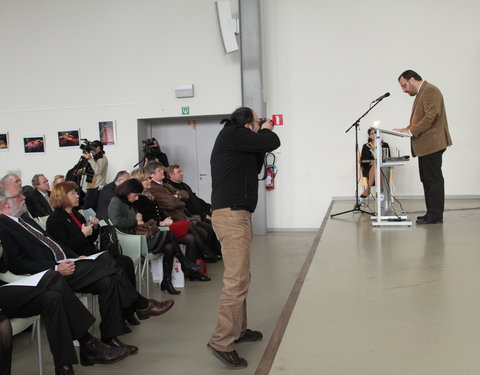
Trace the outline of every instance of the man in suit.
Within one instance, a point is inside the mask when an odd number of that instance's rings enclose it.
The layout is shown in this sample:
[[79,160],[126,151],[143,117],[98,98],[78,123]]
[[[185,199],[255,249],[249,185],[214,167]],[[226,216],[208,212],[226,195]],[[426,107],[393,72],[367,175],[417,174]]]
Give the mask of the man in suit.
[[50,194],[49,189],[50,189],[48,179],[42,174],[35,174],[32,179],[32,186],[36,189],[29,196],[26,200],[28,210],[33,217],[41,217],[50,215],[53,211],[49,198]]
[[423,185],[427,211],[425,215],[417,217],[416,224],[431,224],[443,222],[444,202],[445,198],[444,187],[444,180],[442,172],[442,156],[447,147],[452,145],[443,98],[439,88],[423,80],[421,76],[412,70],[407,70],[400,75],[398,80],[403,92],[416,97],[413,106],[409,125],[405,128],[395,130],[412,134],[411,147],[413,157],[418,156],[420,178]]
[[116,268],[115,261],[107,252],[92,260],[84,260],[72,261],[79,256],[68,248],[61,246],[50,238],[35,221],[24,215],[26,208],[20,186],[8,182],[0,183],[0,238],[5,250],[5,262],[7,269],[17,274],[36,273],[49,269],[53,269],[59,272],[74,291],[98,294],[99,308],[102,319],[100,326],[102,340],[109,345],[127,348],[132,355],[139,349],[123,343],[116,337],[125,333],[125,325],[122,310],[134,306],[139,319],[144,319],[162,314],[169,310],[173,304],[172,300],[159,302],[152,299],[148,300],[137,292],[120,269]]
[[115,195],[115,188],[123,182],[130,178],[129,172],[123,170],[118,172],[114,180],[110,183],[106,185],[100,190],[99,197],[97,204],[96,217],[99,219],[108,220],[108,208],[110,201]]
[[[3,318],[24,318],[40,314],[46,331],[54,361],[56,375],[62,375],[75,374],[72,365],[78,363],[77,357],[72,340],[78,340],[80,344],[80,358],[82,364],[88,364],[93,358],[102,363],[114,363],[128,356],[128,351],[124,348],[113,347],[107,345],[88,333],[88,329],[93,323],[95,319],[86,308],[78,299],[60,274],[52,270],[48,270],[41,278],[37,285],[25,286],[2,286],[6,283],[0,280],[0,312]],[[2,356],[2,362],[10,364],[10,353],[6,353],[6,358]]]
[[186,202],[186,208],[189,213],[199,215],[201,216],[202,220],[208,223],[211,223],[211,205],[199,197],[195,194],[190,186],[184,182],[184,176],[183,171],[179,165],[175,164],[171,164],[167,169],[167,178],[166,182],[172,186],[179,191],[186,191],[189,197]]

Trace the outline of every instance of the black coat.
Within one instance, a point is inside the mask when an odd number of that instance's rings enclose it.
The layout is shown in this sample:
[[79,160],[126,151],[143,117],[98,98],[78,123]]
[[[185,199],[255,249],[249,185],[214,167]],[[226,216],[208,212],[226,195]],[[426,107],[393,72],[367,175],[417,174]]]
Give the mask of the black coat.
[[232,124],[226,124],[217,136],[210,159],[212,179],[212,210],[229,207],[245,209],[251,212],[255,210],[258,198],[258,175],[261,171],[265,153],[277,149],[280,145],[279,137],[273,132],[267,129],[263,129],[256,133],[245,127],[239,127]]
[[[78,255],[91,255],[97,252],[94,243],[98,236],[99,232],[98,228],[94,230],[91,236],[86,237],[78,226],[64,209],[57,208],[49,217],[46,224],[47,231],[53,239],[62,245],[74,250]],[[79,213],[75,207],[72,211],[74,215],[82,224],[86,225],[86,220],[83,215]]]
[[189,195],[189,199],[185,202],[186,204],[186,209],[190,214],[194,214],[199,215],[203,218],[206,216],[211,214],[211,205],[196,195],[193,191],[189,185],[183,182],[179,183],[175,183],[169,179],[166,181],[176,189],[187,191]]
[[99,219],[108,220],[108,207],[111,200],[115,195],[115,190],[116,186],[115,182],[111,182],[103,187],[100,191],[96,209],[96,217]]
[[[0,215],[0,237],[4,250],[4,257],[7,268],[15,274],[37,273],[49,269],[53,269],[56,264],[55,258],[50,248],[19,224],[15,222],[10,218],[4,215]],[[76,253],[68,248],[61,246],[67,258],[75,258],[79,256]],[[25,222],[26,221],[39,231],[45,234],[41,227],[31,219],[24,217]]]
[[26,204],[29,211],[32,217],[41,217],[45,216],[50,215],[53,211],[49,203],[42,194],[36,189],[26,200]]

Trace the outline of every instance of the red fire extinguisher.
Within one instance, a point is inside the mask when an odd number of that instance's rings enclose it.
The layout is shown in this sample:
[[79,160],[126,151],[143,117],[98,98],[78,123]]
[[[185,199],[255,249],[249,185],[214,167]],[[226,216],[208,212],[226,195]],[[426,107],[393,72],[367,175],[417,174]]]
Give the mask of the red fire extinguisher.
[[[266,190],[273,190],[275,187],[275,177],[277,173],[277,168],[275,164],[275,155],[272,153],[268,153],[265,157],[265,186]],[[273,162],[269,164],[267,160],[269,156],[273,156]]]

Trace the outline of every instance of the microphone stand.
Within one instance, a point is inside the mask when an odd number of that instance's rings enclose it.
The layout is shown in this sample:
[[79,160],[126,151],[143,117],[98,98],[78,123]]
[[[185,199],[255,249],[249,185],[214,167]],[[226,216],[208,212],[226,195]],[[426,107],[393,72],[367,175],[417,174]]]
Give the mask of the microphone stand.
[[356,171],[355,178],[355,196],[356,200],[353,209],[330,215],[331,219],[332,218],[339,215],[352,212],[354,213],[358,212],[363,213],[370,215],[374,214],[361,209],[361,202],[359,198],[358,190],[359,174],[359,170],[358,155],[359,151],[358,140],[358,129],[360,125],[360,120],[364,117],[377,105],[385,98],[382,98],[373,102],[376,104],[371,105],[368,110],[351,125],[344,133],[348,133],[355,126],[355,173]]

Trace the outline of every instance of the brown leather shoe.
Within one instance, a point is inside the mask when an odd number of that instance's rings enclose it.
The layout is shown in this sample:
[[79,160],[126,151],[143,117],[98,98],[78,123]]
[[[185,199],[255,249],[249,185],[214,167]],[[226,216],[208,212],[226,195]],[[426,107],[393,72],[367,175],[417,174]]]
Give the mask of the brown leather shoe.
[[64,365],[63,366],[57,367],[55,367],[55,375],[74,375],[73,365]]
[[147,308],[143,309],[137,309],[136,311],[138,319],[142,320],[147,319],[152,316],[158,316],[163,314],[169,310],[174,304],[174,301],[170,299],[163,301],[157,301],[149,298]]
[[238,353],[234,350],[235,351],[225,352],[219,351],[214,348],[209,344],[207,344],[207,346],[218,359],[222,362],[229,367],[238,369],[245,368],[248,366],[248,362],[243,358],[239,357]]
[[106,339],[107,340],[102,339],[102,342],[108,345],[109,346],[119,348],[124,348],[128,350],[129,354],[134,354],[138,352],[138,347],[133,345],[129,345],[122,342],[119,338],[115,337],[114,338]]
[[121,347],[114,347],[107,345],[103,343],[96,337],[92,336],[90,340],[84,344],[80,344],[80,362],[82,366],[88,366],[96,364],[105,364],[114,363],[119,361],[123,359],[129,355],[128,349]]

